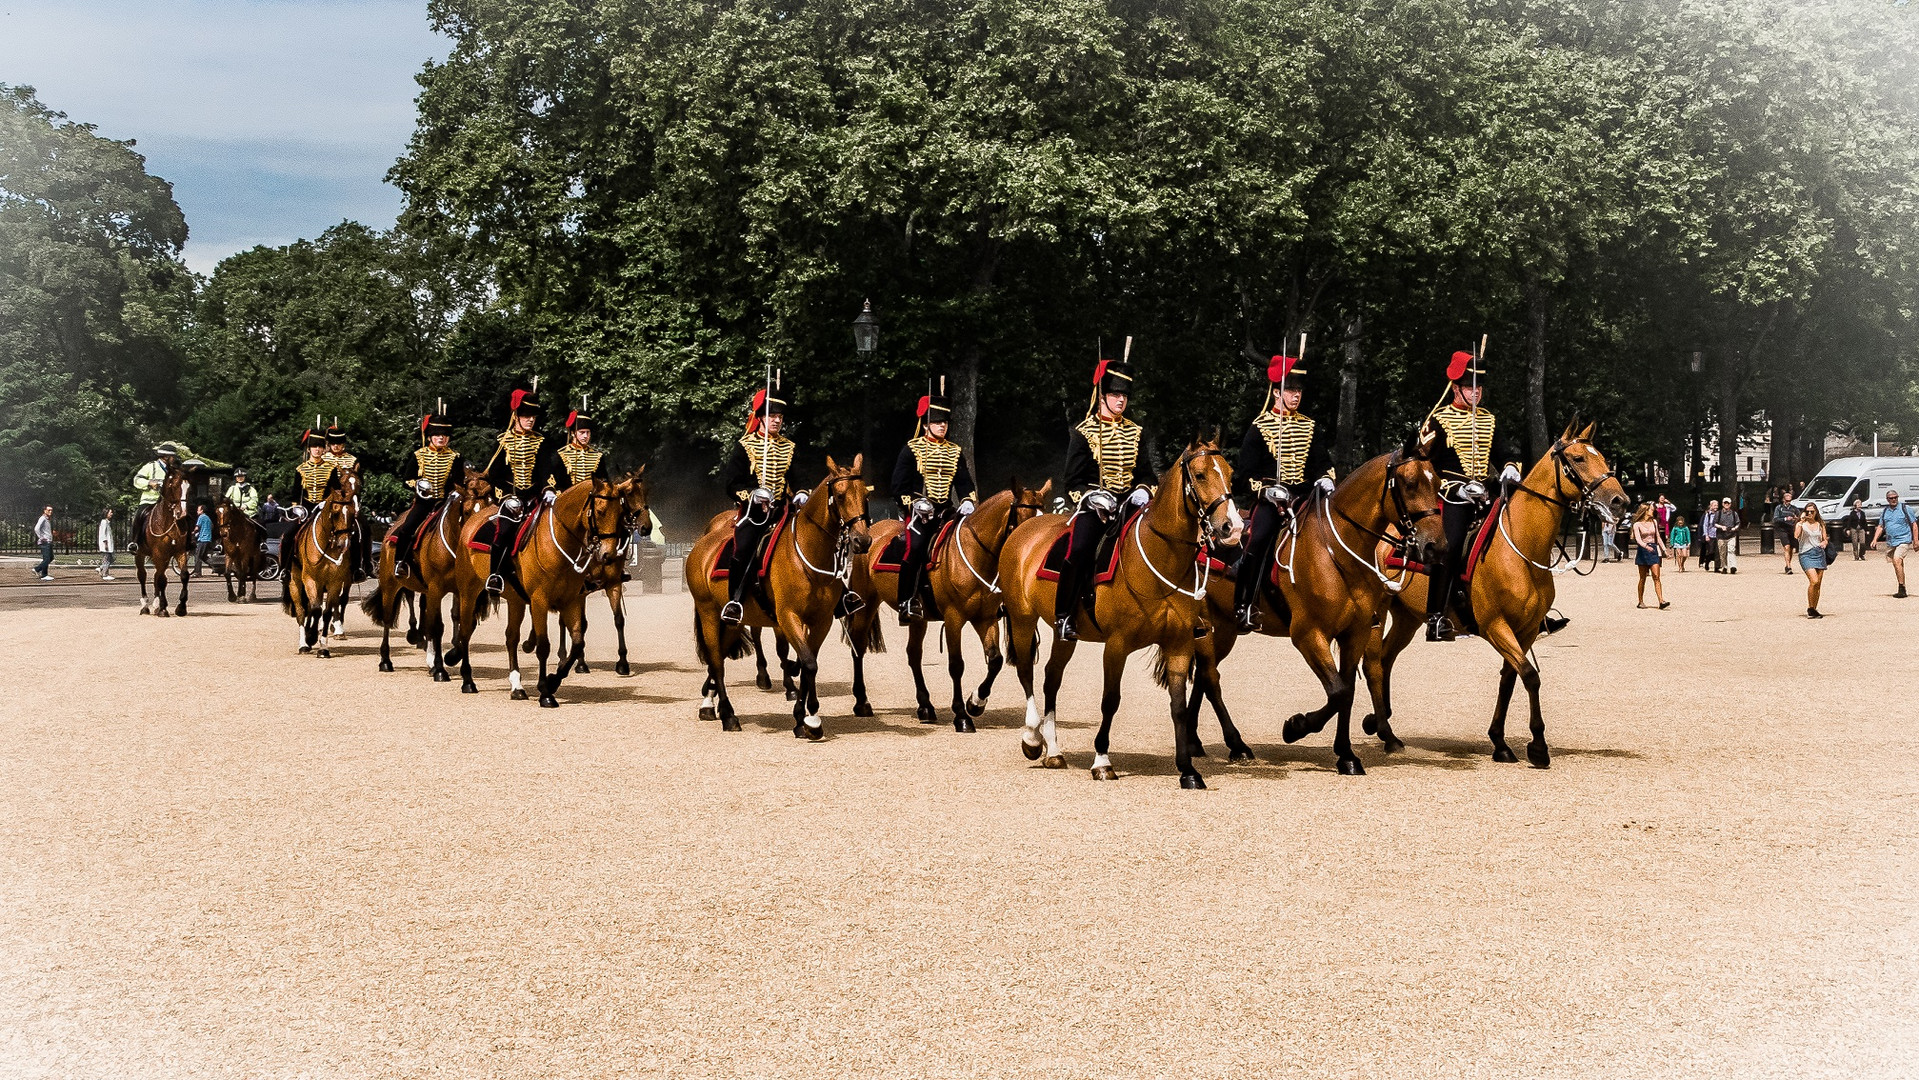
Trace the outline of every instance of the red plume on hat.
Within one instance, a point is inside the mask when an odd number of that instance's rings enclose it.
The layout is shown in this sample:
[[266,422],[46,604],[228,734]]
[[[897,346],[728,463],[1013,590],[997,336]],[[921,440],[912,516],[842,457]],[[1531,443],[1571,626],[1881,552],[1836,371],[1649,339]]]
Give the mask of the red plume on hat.
[[510,412],[517,412],[521,406],[526,397],[528,392],[523,389],[517,389],[512,392],[510,399]]
[[763,409],[766,401],[766,392],[763,388],[755,392],[751,404],[751,413],[747,425],[748,434],[757,433],[760,429]]
[[1093,382],[1095,386],[1099,385],[1103,379],[1108,368],[1109,360],[1105,359],[1101,359],[1098,363],[1095,370],[1093,378]]
[[1276,355],[1271,358],[1268,370],[1268,381],[1274,383],[1281,382],[1293,369],[1299,362],[1299,358],[1282,355]]
[[1457,381],[1465,374],[1474,358],[1470,352],[1462,351],[1456,351],[1452,355],[1447,371],[1448,380]]
[[426,430],[432,418],[432,414],[423,415],[420,425],[420,431],[424,433]]
[[931,406],[931,395],[926,395],[921,397],[918,401],[916,412],[916,416],[921,417],[926,416]]
[[574,427],[579,414],[577,410],[571,410],[568,415],[564,425],[567,430],[572,430]]

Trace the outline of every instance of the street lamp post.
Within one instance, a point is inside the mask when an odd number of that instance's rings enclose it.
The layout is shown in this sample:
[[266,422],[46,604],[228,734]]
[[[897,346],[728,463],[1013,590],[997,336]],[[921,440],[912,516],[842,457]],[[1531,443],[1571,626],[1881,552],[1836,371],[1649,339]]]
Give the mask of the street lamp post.
[[879,323],[873,312],[870,300],[864,302],[862,310],[853,322],[853,332],[857,354],[863,359],[870,359],[877,350],[879,338]]

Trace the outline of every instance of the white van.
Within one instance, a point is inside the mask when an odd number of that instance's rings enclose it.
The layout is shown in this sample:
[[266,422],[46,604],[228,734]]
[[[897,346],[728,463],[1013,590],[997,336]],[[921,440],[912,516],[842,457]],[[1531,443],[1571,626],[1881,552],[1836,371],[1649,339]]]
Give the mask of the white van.
[[1919,506],[1919,457],[1847,457],[1830,460],[1793,502],[1800,507],[1809,500],[1817,505],[1822,519],[1832,521],[1848,513],[1855,498],[1861,499],[1869,521],[1876,523],[1885,505],[1885,492],[1896,488],[1903,503]]

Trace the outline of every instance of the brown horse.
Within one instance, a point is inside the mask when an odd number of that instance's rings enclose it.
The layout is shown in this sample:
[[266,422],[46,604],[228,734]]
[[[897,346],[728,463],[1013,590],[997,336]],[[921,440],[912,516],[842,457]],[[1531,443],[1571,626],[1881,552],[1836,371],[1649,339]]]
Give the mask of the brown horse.
[[[141,613],[167,617],[169,613],[166,595],[168,566],[177,560],[180,591],[178,604],[172,613],[183,617],[187,612],[188,584],[188,557],[194,546],[188,531],[184,494],[185,471],[176,464],[169,467],[161,489],[161,497],[148,514],[143,534],[135,538],[133,554],[142,597]],[[154,587],[152,600],[148,599],[146,562],[149,558],[154,563]]]
[[[617,647],[617,660],[613,669],[617,675],[625,676],[631,673],[625,634],[626,622],[623,603],[624,585],[628,578],[625,567],[631,537],[630,533],[622,537],[611,556],[597,564],[589,574],[589,591],[599,590],[605,594],[613,617]],[[651,516],[639,524],[637,531],[642,538],[651,534]],[[582,652],[575,669],[583,674],[591,671],[587,661]],[[563,652],[567,647],[566,630],[561,627],[560,647]],[[641,474],[637,470],[627,475],[636,478]]]
[[457,545],[467,517],[488,504],[492,490],[483,473],[471,466],[453,483],[446,499],[430,518],[416,544],[407,576],[396,573],[399,549],[397,533],[390,529],[384,540],[377,569],[376,586],[362,602],[361,609],[382,631],[379,671],[394,671],[390,653],[391,630],[397,625],[399,610],[404,600],[411,623],[415,596],[420,600],[420,619],[417,630],[410,626],[407,641],[421,645],[427,653],[429,675],[437,682],[451,681],[444,663],[444,597],[456,594],[461,559]]
[[358,471],[333,472],[324,497],[282,546],[283,555],[291,551],[291,558],[283,558],[283,607],[299,624],[299,653],[314,652],[321,658],[330,658],[330,638],[343,621],[352,575],[351,550],[353,543],[359,475]]
[[229,602],[249,603],[257,599],[258,580],[267,563],[263,544],[264,530],[237,505],[226,499],[216,510],[216,526],[223,555],[223,573]]
[[[1505,738],[1505,722],[1516,679],[1524,683],[1529,695],[1531,736],[1526,757],[1534,767],[1549,768],[1550,760],[1539,696],[1539,674],[1529,655],[1556,594],[1551,556],[1566,514],[1594,507],[1608,529],[1630,501],[1602,455],[1590,443],[1593,424],[1574,434],[1575,420],[1526,475],[1485,528],[1495,530],[1464,593],[1479,631],[1503,659],[1498,695],[1489,731],[1495,762],[1517,761]],[[1390,680],[1393,664],[1423,623],[1428,583],[1424,575],[1406,574],[1407,582],[1390,603],[1390,625],[1376,627],[1365,653],[1365,671],[1373,701],[1373,712],[1362,721],[1363,730],[1377,735],[1389,751],[1403,746],[1391,729]]]
[[[999,554],[1015,528],[1042,513],[1053,483],[1049,478],[1040,490],[1021,488],[1016,479],[1004,490],[979,503],[972,514],[953,522],[939,563],[928,568],[926,582],[943,628],[948,670],[952,683],[951,711],[956,732],[974,732],[1004,661],[1000,645],[1001,586],[999,582]],[[899,601],[900,573],[875,569],[889,542],[905,528],[902,520],[887,520],[873,525],[871,547],[852,583],[868,602],[860,611],[846,618],[848,639],[854,644],[856,700],[863,700],[862,647],[877,631],[882,614],[890,614]],[[928,619],[914,619],[908,629],[907,658],[915,680],[918,719],[925,725],[940,722],[921,667]],[[969,696],[964,689],[963,629],[970,625],[980,639],[988,668],[976,692]]]
[[741,658],[751,646],[747,629],[770,626],[795,653],[800,675],[794,696],[794,736],[816,741],[823,738],[817,689],[818,654],[832,626],[856,557],[868,550],[867,488],[861,476],[864,455],[857,455],[849,468],[841,468],[828,456],[828,473],[802,506],[792,507],[773,545],[769,565],[760,584],[771,606],[749,590],[742,625],[722,623],[719,612],[729,599],[726,581],[712,577],[715,561],[733,530],[721,520],[695,543],[685,562],[686,583],[695,603],[696,652],[707,668],[700,719],[720,719],[724,730],[741,730],[723,682],[725,660]]
[[[1349,728],[1360,656],[1388,597],[1387,576],[1367,557],[1391,528],[1413,539],[1409,550],[1428,561],[1445,548],[1436,475],[1430,459],[1438,435],[1429,425],[1394,452],[1370,460],[1345,477],[1330,496],[1311,497],[1277,545],[1273,563],[1240,571],[1276,575],[1278,583],[1259,590],[1260,634],[1288,636],[1319,680],[1328,699],[1320,709],[1288,718],[1282,731],[1288,744],[1323,729],[1329,718],[1338,717],[1334,748],[1340,775],[1363,775],[1365,769],[1351,747]],[[1233,612],[1233,585],[1217,578],[1208,593],[1213,633],[1200,642],[1192,709],[1196,716],[1202,696],[1212,703],[1234,763],[1254,759],[1233,724],[1222,700],[1218,666],[1231,652],[1240,634]]]
[[[538,510],[526,542],[514,557],[515,571],[505,594],[508,617],[505,635],[512,700],[527,700],[519,665],[522,621],[529,621],[528,639],[539,663],[538,691],[541,708],[558,708],[557,690],[576,664],[583,649],[587,577],[649,513],[643,468],[617,481],[590,479],[559,492],[552,504]],[[462,692],[471,692],[470,644],[473,628],[491,602],[482,588],[489,571],[489,555],[472,549],[471,543],[498,513],[497,509],[472,515],[464,526],[459,547],[465,566],[459,577],[458,625],[454,647],[462,669]],[[570,647],[556,672],[548,672],[551,645],[547,616],[556,612],[570,636]]]
[[[1196,742],[1186,701],[1196,638],[1207,632],[1204,607],[1208,570],[1200,558],[1216,544],[1236,544],[1243,524],[1231,497],[1231,471],[1215,436],[1193,440],[1164,475],[1149,503],[1119,537],[1117,571],[1110,583],[1098,588],[1079,638],[1104,643],[1104,692],[1091,776],[1098,781],[1116,777],[1108,755],[1111,725],[1120,702],[1120,683],[1127,657],[1139,649],[1157,645],[1156,679],[1168,689],[1181,787],[1204,788],[1204,781],[1191,763]],[[1015,528],[1000,558],[1001,583],[1008,620],[1008,646],[1028,702],[1021,752],[1050,768],[1065,767],[1056,732],[1056,699],[1063,672],[1075,649],[1075,642],[1055,640],[1045,670],[1043,713],[1035,698],[1034,670],[1038,643],[1037,625],[1052,615],[1057,585],[1037,576],[1053,544],[1069,526],[1069,515],[1042,515]]]

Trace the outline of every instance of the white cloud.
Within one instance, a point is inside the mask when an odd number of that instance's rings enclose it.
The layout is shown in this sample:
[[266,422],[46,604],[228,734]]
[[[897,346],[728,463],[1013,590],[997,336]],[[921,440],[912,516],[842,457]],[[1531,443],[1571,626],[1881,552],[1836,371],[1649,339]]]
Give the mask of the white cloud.
[[122,0],[0,0],[0,82],[35,86],[42,101],[112,138],[135,139],[152,172],[171,181],[192,231],[186,257],[197,270],[208,271],[220,258],[258,243],[278,244],[319,232],[347,217],[384,228],[399,210],[399,195],[381,179],[412,133],[416,73],[428,59],[445,56],[447,43],[427,27],[424,0],[190,0],[161,3]]

